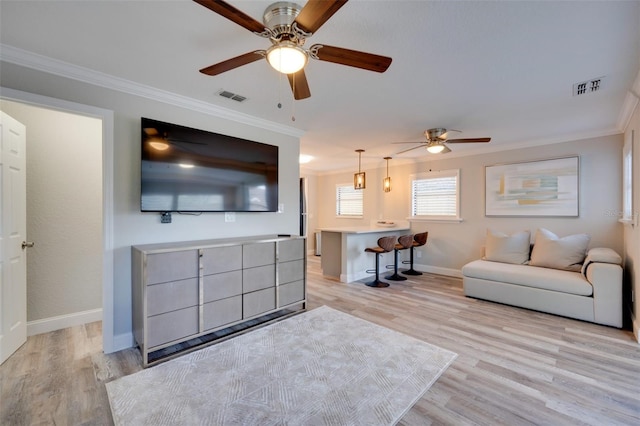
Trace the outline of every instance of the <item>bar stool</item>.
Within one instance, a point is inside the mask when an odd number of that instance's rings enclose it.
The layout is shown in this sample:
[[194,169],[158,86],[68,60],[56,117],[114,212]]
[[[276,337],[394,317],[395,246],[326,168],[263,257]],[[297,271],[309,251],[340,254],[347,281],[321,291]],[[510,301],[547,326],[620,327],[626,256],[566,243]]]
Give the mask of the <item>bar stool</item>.
[[366,283],[367,286],[374,287],[388,287],[390,284],[379,280],[379,258],[381,254],[389,252],[392,250],[394,250],[396,237],[394,236],[380,237],[377,242],[378,246],[374,247],[365,248],[364,252],[370,252],[375,254],[375,270],[366,270],[367,273],[371,273],[375,272],[375,280],[370,282]]
[[403,271],[402,270],[402,274],[407,275],[417,276],[418,275],[422,275],[422,272],[417,271],[413,269],[414,255],[414,248],[419,247],[425,245],[428,237],[428,232],[419,233],[414,235],[414,239],[411,247],[410,254],[410,260],[401,262],[404,264],[410,264],[410,269]]
[[412,246],[414,237],[413,234],[409,234],[398,237],[398,242],[394,246],[394,265],[387,265],[387,269],[388,268],[394,267],[394,273],[385,277],[386,280],[401,281],[406,280],[407,278],[398,274],[398,255],[399,251],[407,249]]

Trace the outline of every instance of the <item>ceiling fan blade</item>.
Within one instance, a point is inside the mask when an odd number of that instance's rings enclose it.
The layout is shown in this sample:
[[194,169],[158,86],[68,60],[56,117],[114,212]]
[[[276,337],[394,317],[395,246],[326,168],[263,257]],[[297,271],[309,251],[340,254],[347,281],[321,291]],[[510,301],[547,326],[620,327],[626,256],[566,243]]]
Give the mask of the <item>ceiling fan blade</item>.
[[491,138],[487,137],[485,138],[477,138],[457,139],[450,139],[446,140],[446,143],[483,143],[490,142]]
[[346,0],[309,0],[304,6],[296,18],[295,21],[298,27],[304,31],[310,33],[314,33],[334,14],[348,1]]
[[405,142],[391,142],[391,144],[424,144],[427,142],[423,141],[409,141]]
[[423,143],[424,144],[420,145],[410,148],[397,152],[396,155],[411,151],[422,147],[427,145]]
[[227,2],[219,0],[194,0],[194,1],[220,15],[245,28],[252,32],[265,37],[269,37],[270,31],[265,26],[265,25],[227,3]]
[[437,154],[445,154],[451,152],[451,149],[449,148],[445,145],[444,144],[444,149],[439,153]]
[[206,74],[212,76],[217,75],[222,73],[239,67],[256,61],[264,58],[266,51],[256,51],[247,53],[224,61],[207,67],[200,70],[201,73]]
[[381,73],[386,71],[392,62],[391,58],[373,54],[337,47],[318,44],[312,46],[309,50],[316,55],[317,59],[321,60],[354,67]]
[[296,73],[290,74],[287,75],[290,84],[294,95],[294,100],[299,100],[308,98],[311,96],[304,69],[302,69]]

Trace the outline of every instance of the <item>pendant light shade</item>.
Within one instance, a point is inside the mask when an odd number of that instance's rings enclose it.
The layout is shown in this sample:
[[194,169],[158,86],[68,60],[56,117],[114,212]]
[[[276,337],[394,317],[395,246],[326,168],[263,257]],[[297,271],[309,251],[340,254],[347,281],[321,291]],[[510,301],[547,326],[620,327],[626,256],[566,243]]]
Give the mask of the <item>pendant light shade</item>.
[[386,176],[383,181],[383,191],[386,192],[390,192],[391,190],[391,179],[389,175],[389,160],[393,158],[391,157],[383,157],[386,161]]
[[365,172],[361,172],[361,155],[364,150],[362,149],[358,149],[354,152],[357,152],[359,157],[358,164],[358,172],[354,174],[354,189],[365,189],[366,185],[366,179]]

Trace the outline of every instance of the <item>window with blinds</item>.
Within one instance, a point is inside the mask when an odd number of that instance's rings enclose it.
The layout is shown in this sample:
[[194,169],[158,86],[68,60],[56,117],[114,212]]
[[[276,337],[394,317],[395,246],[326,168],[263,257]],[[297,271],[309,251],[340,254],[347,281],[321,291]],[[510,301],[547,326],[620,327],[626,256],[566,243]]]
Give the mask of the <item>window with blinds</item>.
[[339,217],[359,217],[363,216],[363,189],[358,190],[354,189],[353,184],[342,184],[336,185],[336,215]]
[[622,187],[623,191],[623,203],[622,220],[631,220],[633,217],[633,161],[633,141],[634,133],[631,129],[630,135],[626,138],[623,150],[623,183]]
[[412,218],[439,219],[459,219],[459,198],[460,194],[459,187],[459,170],[445,170],[447,171],[429,172],[411,176],[412,188]]

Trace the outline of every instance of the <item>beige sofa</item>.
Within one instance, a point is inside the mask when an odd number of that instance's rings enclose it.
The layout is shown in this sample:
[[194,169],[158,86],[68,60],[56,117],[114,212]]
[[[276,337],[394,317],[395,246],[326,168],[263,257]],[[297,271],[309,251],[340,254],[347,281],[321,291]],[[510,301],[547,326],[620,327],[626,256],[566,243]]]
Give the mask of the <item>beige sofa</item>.
[[[621,258],[616,252],[608,248],[594,248],[588,251],[581,264],[571,264],[570,271],[547,266],[534,266],[536,244],[534,243],[531,258],[519,263],[507,256],[507,261],[491,260],[492,256],[470,262],[462,268],[464,293],[467,296],[554,314],[620,328],[622,324],[622,275]],[[540,243],[546,249],[551,251],[550,255],[553,260],[559,258],[557,253]],[[536,239],[543,240],[538,232]]]

